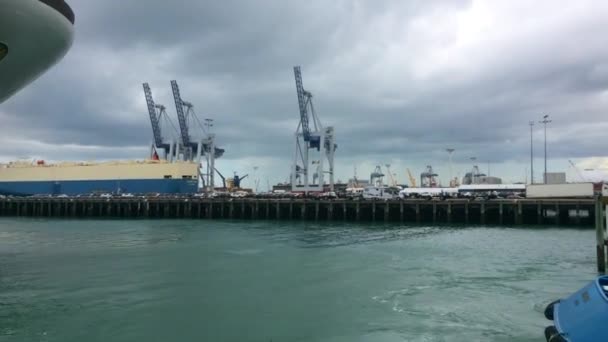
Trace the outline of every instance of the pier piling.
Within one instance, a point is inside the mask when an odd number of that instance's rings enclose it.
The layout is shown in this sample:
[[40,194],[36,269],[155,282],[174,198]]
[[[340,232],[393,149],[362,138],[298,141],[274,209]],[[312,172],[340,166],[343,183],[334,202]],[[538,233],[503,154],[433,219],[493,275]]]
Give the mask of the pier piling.
[[390,206],[388,202],[385,202],[384,207],[384,222],[388,222],[389,220],[389,218]]
[[[289,199],[217,198],[213,199],[197,198],[152,197],[130,198],[11,198],[0,198],[0,216],[35,217],[61,217],[70,218],[93,217],[148,218],[256,219],[332,220],[398,222],[512,224],[597,225],[603,216],[605,202],[599,204],[593,199],[532,199],[473,201],[462,199],[434,200],[416,199],[376,201],[340,199]],[[602,245],[605,237],[599,234],[605,230],[603,222],[600,230],[598,225],[598,246]],[[604,253],[604,260],[607,253],[598,247],[598,253]]]
[[277,220],[281,219],[280,210],[280,203],[279,201],[275,201],[275,217]]
[[604,206],[606,205],[606,201],[602,199],[599,195],[596,195],[595,202],[595,218],[596,240],[597,266],[598,272],[601,274],[605,274],[606,268],[606,245],[604,213]]
[[305,202],[301,205],[300,210],[300,217],[302,220],[306,220],[306,202]]
[[292,200],[290,200],[289,205],[289,219],[293,219],[293,206],[294,204]]

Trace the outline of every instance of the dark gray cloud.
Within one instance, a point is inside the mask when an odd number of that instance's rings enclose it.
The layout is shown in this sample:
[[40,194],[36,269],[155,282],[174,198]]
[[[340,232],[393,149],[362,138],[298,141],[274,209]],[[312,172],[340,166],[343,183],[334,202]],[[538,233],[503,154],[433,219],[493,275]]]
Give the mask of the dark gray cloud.
[[[598,1],[583,1],[558,7],[549,1],[372,1],[157,1],[102,1],[71,0],[77,16],[75,45],[64,60],[40,79],[0,107],[0,116],[5,130],[0,157],[4,159],[27,155],[54,159],[143,158],[152,137],[140,83],[149,81],[157,102],[164,103],[175,116],[168,80],[179,79],[183,97],[194,103],[199,117],[213,117],[219,142],[227,149],[223,163],[227,169],[247,169],[256,165],[274,181],[285,179],[289,167],[298,117],[292,66],[302,64],[305,87],[314,93],[315,105],[324,124],[335,126],[339,147],[337,158],[338,175],[345,180],[356,163],[364,174],[375,164],[392,163],[402,179],[406,166],[417,172],[428,163],[447,173],[447,147],[455,147],[454,166],[462,174],[474,155],[482,163],[491,162],[507,179],[523,179],[529,158],[529,120],[538,121],[545,112],[552,116],[548,138],[553,168],[567,168],[566,159],[585,161],[605,154],[608,94],[608,47],[601,33],[608,29],[608,5]],[[540,157],[542,136],[539,123],[535,127],[536,154]]]

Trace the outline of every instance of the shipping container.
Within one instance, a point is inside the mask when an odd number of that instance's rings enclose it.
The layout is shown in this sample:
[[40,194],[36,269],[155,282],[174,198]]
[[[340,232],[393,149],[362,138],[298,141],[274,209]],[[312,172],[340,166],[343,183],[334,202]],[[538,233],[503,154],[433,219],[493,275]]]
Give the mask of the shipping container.
[[545,183],[548,184],[566,184],[566,173],[564,172],[549,172],[545,174]]
[[529,198],[589,198],[594,196],[594,187],[593,183],[572,183],[568,184],[539,184],[527,185],[526,190],[526,197]]

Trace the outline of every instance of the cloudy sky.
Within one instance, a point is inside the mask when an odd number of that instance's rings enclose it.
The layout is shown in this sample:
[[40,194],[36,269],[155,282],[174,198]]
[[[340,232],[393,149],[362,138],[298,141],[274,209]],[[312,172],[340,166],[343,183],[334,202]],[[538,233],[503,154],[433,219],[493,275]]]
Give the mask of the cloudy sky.
[[529,121],[534,120],[535,177],[542,178],[543,130],[538,121],[547,113],[552,120],[548,130],[549,170],[576,173],[567,163],[570,158],[582,169],[608,167],[605,150],[608,145],[608,45],[604,34],[608,31],[608,2],[604,1],[533,1],[388,0],[384,1],[343,0],[275,1],[260,0],[220,1],[110,0],[106,1],[70,0],[76,15],[76,36],[73,48],[57,66],[0,107],[3,133],[0,137],[0,159],[33,158],[81,160],[145,158],[152,135],[140,83],[148,81],[157,102],[167,104],[170,116],[175,117],[169,81],[177,78],[184,98],[193,103],[199,118],[213,117],[219,144],[227,150],[217,167],[227,172],[251,173],[256,165],[263,184],[287,179],[294,147],[293,135],[299,120],[292,66],[301,64],[305,88],[314,94],[315,107],[324,125],[334,125],[339,148],[336,154],[337,179],[351,178],[355,164],[360,178],[366,178],[376,164],[390,164],[399,181],[406,182],[406,167],[417,173],[431,163],[446,184],[449,173],[447,147],[455,148],[452,172],[455,177],[470,169],[473,156],[482,169],[511,182],[529,179],[530,139]]

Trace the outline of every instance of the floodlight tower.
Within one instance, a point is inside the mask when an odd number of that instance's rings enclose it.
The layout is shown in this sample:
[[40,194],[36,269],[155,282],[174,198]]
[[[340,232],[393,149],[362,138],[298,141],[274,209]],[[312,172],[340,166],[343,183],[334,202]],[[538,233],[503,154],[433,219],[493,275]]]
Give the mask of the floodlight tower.
[[445,148],[446,152],[448,152],[449,156],[449,175],[450,179],[448,184],[451,188],[453,186],[453,182],[455,185],[456,181],[455,183],[453,179],[452,164],[452,155],[455,150],[454,148]]

